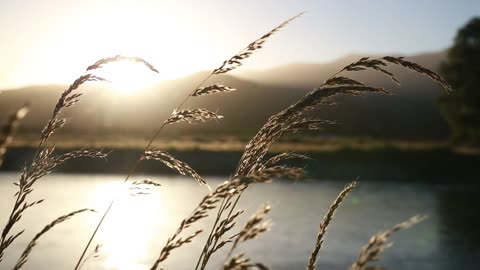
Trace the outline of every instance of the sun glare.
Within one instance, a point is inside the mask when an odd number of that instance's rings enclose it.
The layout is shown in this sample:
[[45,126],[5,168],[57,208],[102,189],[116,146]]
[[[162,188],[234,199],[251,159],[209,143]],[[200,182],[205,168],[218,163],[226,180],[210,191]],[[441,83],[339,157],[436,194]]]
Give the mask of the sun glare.
[[[172,80],[217,65],[220,59],[218,55],[221,50],[210,44],[208,38],[204,37],[192,30],[188,23],[169,14],[157,14],[152,11],[140,6],[130,6],[118,8],[105,19],[105,15],[99,11],[90,11],[86,20],[81,17],[69,18],[68,26],[63,26],[52,32],[50,37],[42,43],[38,43],[43,52],[35,60],[36,54],[28,57],[40,63],[55,63],[47,68],[39,69],[30,74],[31,78],[17,78],[26,81],[31,80],[44,83],[68,83],[75,79],[74,75],[83,71],[83,67],[88,66],[99,59],[116,55],[135,56],[140,57],[154,65],[159,71],[158,75],[141,64],[125,61],[109,64],[94,72],[113,82],[109,86],[113,93],[129,95],[149,87],[161,80]],[[86,37],[79,39],[76,35],[87,31]],[[56,56],[54,62],[49,58]]]
[[154,86],[154,84],[159,82],[159,78],[158,74],[153,72],[142,64],[136,63],[129,61],[116,62],[105,67],[98,74],[109,81],[111,81],[107,88],[116,93],[126,95],[131,95],[137,92]]

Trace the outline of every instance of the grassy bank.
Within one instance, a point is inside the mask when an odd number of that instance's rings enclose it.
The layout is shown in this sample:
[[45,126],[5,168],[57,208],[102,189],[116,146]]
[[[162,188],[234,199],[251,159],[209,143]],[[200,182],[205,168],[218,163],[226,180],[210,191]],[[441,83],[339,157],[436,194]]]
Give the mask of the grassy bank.
[[[432,182],[474,182],[479,179],[480,174],[475,165],[480,163],[480,155],[474,154],[467,154],[453,150],[447,147],[402,148],[392,146],[364,148],[344,148],[333,150],[326,148],[322,151],[310,151],[309,156],[313,159],[300,162],[296,165],[305,164],[310,178],[321,179],[337,179],[346,180],[355,178],[359,175],[364,180],[399,181]],[[191,149],[170,149],[171,153],[188,163],[200,173],[204,175],[212,175],[227,176],[234,170],[242,152],[234,149],[210,150],[190,148]],[[90,159],[77,159],[63,165],[58,171],[77,173],[113,173],[124,174],[141,151],[137,149],[125,148],[112,150],[107,160],[103,162]],[[3,171],[16,171],[31,158],[34,153],[34,148],[28,147],[14,147],[8,152]],[[157,174],[176,174],[170,169],[155,162],[146,161],[136,170],[140,173]],[[71,149],[63,149],[64,152]]]

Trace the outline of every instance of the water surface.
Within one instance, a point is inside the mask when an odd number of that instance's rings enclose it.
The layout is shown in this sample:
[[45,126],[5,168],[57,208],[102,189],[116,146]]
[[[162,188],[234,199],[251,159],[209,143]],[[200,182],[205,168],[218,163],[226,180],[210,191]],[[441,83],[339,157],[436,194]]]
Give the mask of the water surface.
[[[417,214],[427,214],[429,219],[408,230],[400,232],[393,237],[394,245],[384,253],[380,264],[396,270],[419,269],[480,269],[479,255],[480,219],[478,215],[480,188],[476,185],[390,183],[364,180],[350,195],[339,209],[329,229],[327,237],[318,259],[319,269],[347,269],[371,235]],[[93,244],[103,243],[99,258],[95,258],[86,263],[83,269],[148,270],[169,236],[174,232],[182,219],[191,212],[208,190],[196,184],[189,178],[157,176],[142,176],[135,179],[149,178],[160,182],[162,186],[146,196],[121,195]],[[251,186],[239,205],[247,210],[238,223],[242,225],[261,203],[268,201],[273,207],[270,216],[273,222],[272,230],[258,239],[244,244],[238,250],[246,253],[252,260],[264,263],[272,269],[304,269],[315,240],[319,223],[331,203],[347,181],[311,181],[298,182],[278,181],[271,184]],[[94,208],[100,212],[105,209],[112,197],[119,193],[122,176],[112,175],[96,175],[55,174],[42,179],[35,188],[32,199],[47,199],[44,203],[27,212],[17,229],[27,228],[26,233],[7,253],[1,269],[10,269],[33,235],[58,216],[80,208]],[[101,214],[87,213],[73,218],[53,229],[41,239],[35,248],[25,268],[38,270],[73,269],[82,249]],[[206,232],[194,242],[175,251],[163,266],[167,269],[193,269],[206,237]],[[3,223],[9,213],[15,188],[11,183],[19,177],[13,173],[1,173],[0,178],[0,217]],[[219,269],[226,256],[225,252],[219,252],[207,269]],[[211,226],[212,219],[201,222],[188,232]],[[207,179],[211,186],[217,186],[223,179],[213,177]]]

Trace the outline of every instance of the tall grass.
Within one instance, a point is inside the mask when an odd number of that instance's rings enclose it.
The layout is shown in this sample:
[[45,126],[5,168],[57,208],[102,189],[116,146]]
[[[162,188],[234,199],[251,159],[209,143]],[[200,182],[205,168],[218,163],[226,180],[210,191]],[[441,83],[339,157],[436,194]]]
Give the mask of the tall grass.
[[[162,149],[151,149],[152,144],[166,126],[173,125],[180,122],[193,123],[222,119],[221,115],[202,108],[188,109],[182,108],[190,98],[219,93],[227,94],[237,89],[220,84],[203,85],[214,75],[227,73],[240,67],[244,61],[262,48],[270,37],[303,14],[302,12],[282,23],[251,43],[210,72],[173,111],[171,115],[160,125],[140,155],[132,164],[123,182],[125,186],[143,160],[156,160],[181,174],[190,176],[201,185],[209,188],[210,192],[199,202],[190,215],[184,218],[177,228],[158,252],[158,256],[151,264],[150,270],[159,269],[164,261],[171,257],[175,250],[196,240],[197,236],[204,232],[208,234],[201,253],[196,256],[192,254],[192,269],[206,269],[211,259],[220,249],[229,249],[223,269],[268,269],[263,263],[251,261],[246,254],[234,254],[238,246],[245,242],[256,238],[269,230],[271,224],[266,217],[271,208],[268,204],[262,205],[259,209],[238,232],[234,232],[237,228],[237,220],[245,210],[237,208],[243,193],[250,185],[269,183],[278,178],[299,179],[305,173],[303,168],[286,165],[286,160],[309,158],[304,154],[285,152],[270,158],[265,158],[271,147],[278,139],[287,134],[319,130],[325,125],[331,125],[334,121],[318,118],[315,112],[318,107],[330,104],[334,97],[340,95],[359,95],[367,93],[390,94],[386,89],[367,85],[350,77],[350,73],[371,69],[399,83],[398,79],[388,69],[388,65],[397,65],[427,77],[438,83],[450,93],[451,89],[447,82],[432,71],[399,57],[386,56],[378,59],[363,58],[342,68],[328,79],[290,106],[270,117],[264,125],[246,146],[235,170],[227,181],[212,189],[204,179],[192,167]],[[85,73],[78,77],[61,95],[54,108],[51,116],[41,133],[37,150],[30,163],[22,168],[13,207],[2,232],[0,250],[0,264],[6,250],[24,231],[12,232],[26,211],[44,200],[30,201],[28,196],[35,190],[35,184],[44,176],[50,173],[67,160],[84,157],[97,158],[106,158],[108,154],[97,150],[77,150],[62,154],[55,154],[55,146],[46,146],[46,143],[55,132],[67,123],[62,115],[64,110],[75,105],[83,94],[79,92],[80,86],[88,82],[107,80],[95,75],[95,71],[113,62],[120,61],[132,61],[140,63],[153,72],[158,72],[152,64],[138,57],[118,55],[101,59],[86,68]],[[421,221],[424,217],[413,218],[373,237],[371,241],[362,249],[358,258],[352,265],[352,269],[374,269],[367,265],[378,258],[388,245],[388,239],[391,234]],[[354,180],[342,190],[327,212],[319,226],[319,231],[310,257],[305,259],[305,267],[309,270],[315,269],[318,255],[326,239],[327,229],[332,222],[335,213],[343,200],[358,184]],[[89,210],[81,209],[59,217],[50,223],[32,239],[21,255],[13,269],[20,269],[28,260],[29,255],[41,236],[55,226],[75,215]],[[27,109],[22,108],[10,118],[0,140],[0,162],[18,124]],[[115,203],[114,199],[103,214],[86,243],[74,269],[79,270],[91,256],[86,256],[96,236]],[[213,227],[190,231],[191,227],[199,221],[210,217],[213,219]],[[157,186],[161,184],[151,180],[129,183],[134,188],[141,186]],[[95,255],[102,251],[100,242],[90,253]]]

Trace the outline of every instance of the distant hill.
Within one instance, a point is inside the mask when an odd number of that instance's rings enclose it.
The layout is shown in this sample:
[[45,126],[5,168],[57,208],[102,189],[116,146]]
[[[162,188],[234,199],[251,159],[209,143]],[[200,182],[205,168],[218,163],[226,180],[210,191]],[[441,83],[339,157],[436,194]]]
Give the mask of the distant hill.
[[[334,61],[325,63],[295,63],[270,69],[258,71],[244,71],[240,73],[240,77],[255,82],[271,85],[277,85],[293,87],[310,88],[317,86],[326,79],[337,72],[340,68],[358,60],[362,57],[367,56],[374,58],[382,57],[384,55],[378,55],[352,54],[338,59]],[[441,61],[445,60],[446,54],[443,52],[427,53],[409,56],[407,58],[412,61],[432,70],[437,70],[438,66]],[[367,83],[379,82],[377,73],[363,72],[359,76],[355,76]],[[398,72],[400,69],[393,67],[392,70],[397,71],[397,74],[406,76],[401,76],[406,81],[411,81],[413,78],[404,72]],[[389,79],[381,81],[383,83]]]
[[[181,125],[165,130],[172,135],[194,134],[228,134],[245,136],[253,134],[266,120],[269,116],[289,105],[347,64],[357,60],[361,56],[351,55],[330,63],[322,64],[293,64],[263,71],[235,73],[211,78],[210,83],[221,82],[239,90],[228,94],[216,94],[203,97],[193,98],[185,105],[189,108],[206,107],[226,117],[218,123],[214,122],[194,125]],[[392,67],[402,83],[401,88],[395,85],[386,77],[369,72],[353,74],[355,78],[372,85],[384,86],[395,94],[390,96],[376,95],[337,98],[338,105],[321,108],[318,115],[322,118],[336,120],[341,124],[321,134],[330,135],[366,136],[388,138],[412,138],[433,139],[448,137],[448,128],[435,106],[435,99],[443,93],[437,85],[424,77]],[[78,105],[67,112],[72,119],[65,131],[92,136],[118,132],[123,132],[148,136],[160,123],[166,119],[172,110],[205,76],[206,72],[202,72],[172,81],[167,81],[132,96],[121,96],[114,94],[105,88],[103,83],[89,83],[80,90],[85,94]],[[55,103],[65,86],[55,85],[35,86],[3,92],[0,96],[0,120],[4,121],[8,112],[28,101],[32,106],[32,112],[23,123],[22,132],[39,132],[49,117]],[[443,52],[438,52],[407,57],[411,60],[434,70],[445,57]]]

